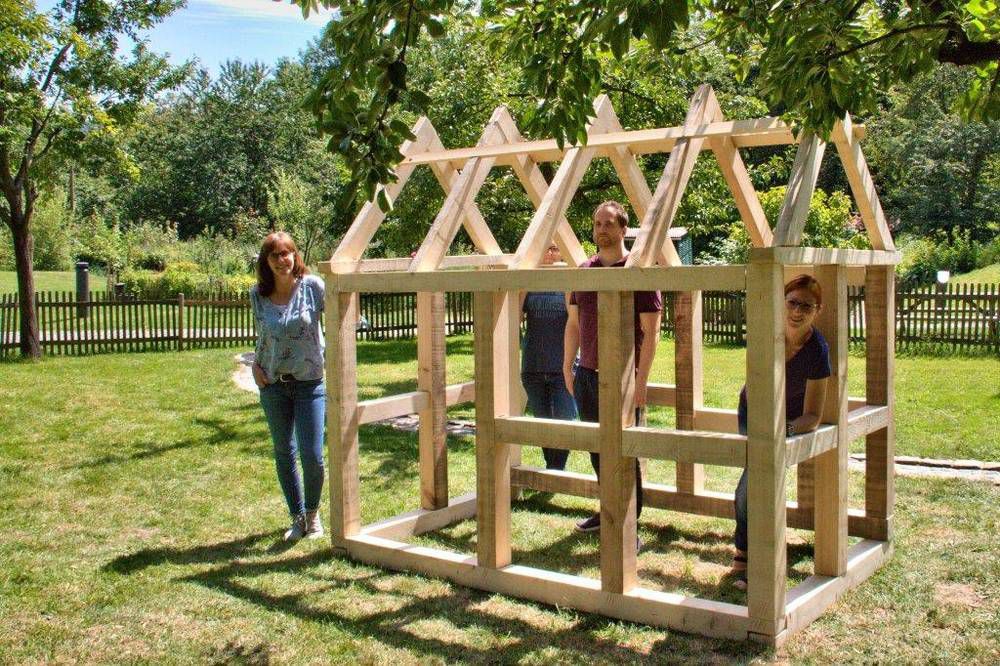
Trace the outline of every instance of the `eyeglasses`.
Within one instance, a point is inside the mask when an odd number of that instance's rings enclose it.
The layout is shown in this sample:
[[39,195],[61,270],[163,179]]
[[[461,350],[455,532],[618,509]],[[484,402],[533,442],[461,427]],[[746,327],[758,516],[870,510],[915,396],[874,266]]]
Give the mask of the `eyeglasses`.
[[803,302],[792,299],[785,300],[786,309],[790,312],[798,311],[804,314],[809,314],[816,310],[818,310],[819,306],[818,304]]
[[559,251],[559,247],[557,246],[551,246],[546,249],[547,252],[557,252]]

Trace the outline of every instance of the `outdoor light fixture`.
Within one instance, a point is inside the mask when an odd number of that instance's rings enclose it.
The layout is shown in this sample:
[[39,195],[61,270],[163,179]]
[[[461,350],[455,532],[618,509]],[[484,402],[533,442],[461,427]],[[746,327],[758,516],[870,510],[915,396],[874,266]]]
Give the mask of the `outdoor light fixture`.
[[937,282],[942,285],[948,283],[950,279],[950,271],[946,270],[938,270],[937,273]]

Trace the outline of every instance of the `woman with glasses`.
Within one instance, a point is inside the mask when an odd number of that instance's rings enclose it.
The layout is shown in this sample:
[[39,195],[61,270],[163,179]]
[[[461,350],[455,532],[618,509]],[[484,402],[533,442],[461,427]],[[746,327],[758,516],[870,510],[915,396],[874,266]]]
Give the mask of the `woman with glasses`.
[[[831,374],[828,345],[821,332],[812,325],[822,305],[822,292],[819,284],[813,277],[804,274],[796,277],[785,285],[785,306],[786,418],[786,435],[790,436],[812,431],[819,425],[826,397],[827,379]],[[745,590],[748,542],[747,531],[747,473],[744,469],[735,493],[736,530],[734,539],[736,551],[733,564],[737,587]],[[746,386],[744,386],[739,397],[738,422],[740,434],[747,435],[747,405]]]

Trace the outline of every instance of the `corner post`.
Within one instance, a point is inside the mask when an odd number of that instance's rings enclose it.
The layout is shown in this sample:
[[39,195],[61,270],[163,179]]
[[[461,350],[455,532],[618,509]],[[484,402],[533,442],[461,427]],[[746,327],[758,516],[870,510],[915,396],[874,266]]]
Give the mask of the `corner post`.
[[421,507],[427,511],[448,507],[448,478],[446,432],[446,407],[445,292],[418,292],[416,296],[417,312],[417,328],[418,390],[426,392],[428,397],[427,406],[419,412],[419,462]]
[[847,436],[848,393],[847,384],[848,342],[848,313],[846,267],[841,265],[825,265],[816,267],[815,276],[824,294],[824,302],[816,323],[829,345],[832,374],[829,379],[822,422],[837,425],[837,447],[815,457],[815,496],[814,519],[815,541],[815,571],[817,575],[840,576],[846,574],[848,539],[848,464],[849,443]]
[[[696,413],[703,405],[703,324],[702,291],[674,293],[675,366],[676,404],[676,427],[681,430],[693,430]],[[676,484],[678,492],[697,493],[704,491],[704,466],[700,464],[678,462],[676,466]]]
[[603,591],[622,594],[629,592],[637,583],[637,515],[635,458],[622,455],[622,429],[634,424],[635,359],[634,328],[634,298],[632,292],[598,292],[599,433],[600,441],[601,586]]
[[750,635],[772,644],[784,627],[786,581],[785,418],[785,388],[783,270],[769,255],[753,259],[747,270],[747,367],[748,427],[747,465],[748,477],[748,599]]
[[356,353],[356,323],[358,319],[358,293],[330,290],[328,278],[325,296],[325,307],[327,320],[326,335],[327,431],[329,446],[329,481],[331,538],[334,549],[346,549],[346,539],[360,532],[358,412],[357,406]]
[[895,282],[893,266],[869,266],[866,273],[865,294],[866,354],[866,396],[868,405],[886,405],[889,411],[888,427],[866,435],[865,513],[867,517],[875,519],[870,527],[874,538],[891,541],[894,498],[894,452],[895,436],[894,421],[895,313]]
[[503,302],[508,299],[506,293],[476,292],[474,296],[474,347],[475,369],[477,520],[477,561],[481,567],[502,568],[511,563],[510,533],[511,529],[510,504],[510,445],[497,440],[495,432],[495,416],[506,416],[509,403],[509,383],[507,379],[506,350],[498,344],[498,338],[502,339],[504,330]]

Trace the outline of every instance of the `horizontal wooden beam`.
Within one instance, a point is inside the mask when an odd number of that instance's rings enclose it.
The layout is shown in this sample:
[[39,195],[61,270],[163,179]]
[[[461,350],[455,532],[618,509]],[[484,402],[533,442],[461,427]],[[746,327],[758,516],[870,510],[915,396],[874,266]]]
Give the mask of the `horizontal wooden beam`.
[[[633,154],[663,153],[671,151],[679,139],[729,137],[737,148],[795,144],[797,139],[787,124],[774,116],[757,119],[713,122],[686,129],[682,126],[664,128],[611,132],[589,136],[587,146],[602,151],[625,146]],[[536,162],[562,160],[570,145],[560,147],[555,140],[549,139],[456,149],[428,151],[409,156],[401,162],[400,166],[436,163],[448,163],[459,169],[471,158],[496,157],[498,165],[512,164],[517,157],[526,155]],[[863,126],[855,126],[855,132],[863,132]]]
[[413,545],[369,535],[359,535],[347,539],[347,549],[351,557],[375,565],[399,571],[414,571],[428,576],[446,579],[465,586],[629,621],[701,634],[713,637],[740,640],[746,639],[748,620],[746,607],[727,603],[683,596],[679,594],[637,588],[623,595],[601,591],[599,580],[517,565],[510,565],[499,568],[480,567],[476,557],[439,549]]
[[496,417],[494,421],[495,434],[497,439],[502,442],[534,445],[563,450],[595,452],[599,452],[598,423],[568,421],[553,419],[525,417]]
[[898,264],[901,258],[901,253],[897,251],[850,249],[802,247],[770,247],[766,248],[751,248],[750,252],[752,261],[764,261],[778,263],[786,265],[836,265],[853,266],[894,265]]
[[510,270],[460,271],[437,271],[422,273],[397,272],[338,274],[333,273],[327,261],[319,265],[322,272],[327,276],[328,288],[343,292],[398,293],[421,291],[515,291],[519,290],[580,291],[743,291],[746,285],[745,266],[683,266],[636,268],[593,268],[587,269],[565,268]]
[[871,406],[866,405],[852,409],[848,413],[848,434],[847,438],[849,442],[873,432],[886,428],[890,422],[890,409],[886,406]]
[[647,404],[657,406],[674,406],[676,402],[676,390],[675,385],[658,383],[647,383]]
[[463,383],[450,385],[446,386],[446,404],[449,406],[473,401],[475,398],[475,381],[471,381]]
[[[371,273],[407,270],[412,262],[412,258],[385,258],[381,259],[363,259],[356,261],[331,261],[325,263],[330,272],[338,274],[351,273]],[[511,254],[491,255],[477,254],[475,255],[457,255],[447,256],[442,259],[441,269],[464,268],[486,266],[507,266],[515,256]]]
[[476,493],[469,493],[464,495],[450,499],[447,507],[435,510],[419,509],[381,521],[362,528],[361,534],[389,539],[402,540],[446,527],[460,521],[472,518],[476,515]]
[[714,408],[700,407],[696,409],[694,416],[694,427],[699,430],[729,433],[738,433],[738,415],[737,410]]
[[[359,402],[357,409],[359,425],[366,424],[417,413],[427,407],[429,397],[427,391],[414,391],[386,397]],[[463,383],[446,386],[446,404],[449,406],[474,400],[475,382]]]
[[837,447],[837,425],[822,425],[815,430],[805,433],[788,437],[786,441],[787,448],[786,459],[786,466],[791,467]]
[[746,463],[746,436],[695,430],[668,430],[645,427],[631,427],[623,430],[622,449],[625,456],[734,467],[744,467]]

